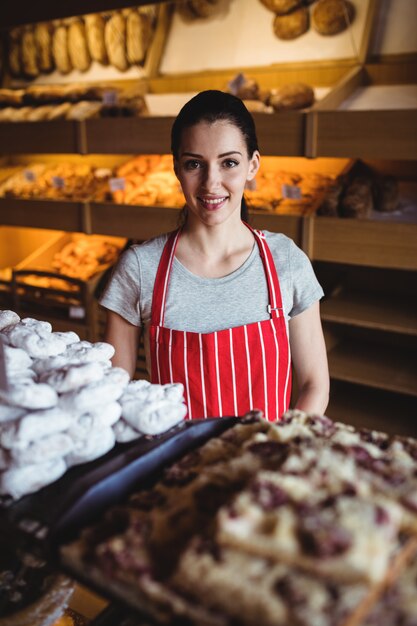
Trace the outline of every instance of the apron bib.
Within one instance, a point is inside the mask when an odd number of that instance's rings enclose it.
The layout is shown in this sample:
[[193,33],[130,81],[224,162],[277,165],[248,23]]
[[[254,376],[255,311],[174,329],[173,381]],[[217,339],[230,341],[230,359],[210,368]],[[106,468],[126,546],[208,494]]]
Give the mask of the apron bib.
[[270,319],[209,333],[201,333],[173,330],[164,326],[164,317],[173,259],[181,231],[173,231],[165,245],[156,276],[153,295],[150,327],[151,383],[162,384],[181,382],[184,386],[184,394],[188,409],[188,419],[242,415],[253,409],[261,409],[268,420],[275,421],[288,409],[291,391],[291,364],[289,344],[278,277],[273,258],[263,233],[245,224],[253,233],[260,252],[268,287],[269,297],[268,311]]

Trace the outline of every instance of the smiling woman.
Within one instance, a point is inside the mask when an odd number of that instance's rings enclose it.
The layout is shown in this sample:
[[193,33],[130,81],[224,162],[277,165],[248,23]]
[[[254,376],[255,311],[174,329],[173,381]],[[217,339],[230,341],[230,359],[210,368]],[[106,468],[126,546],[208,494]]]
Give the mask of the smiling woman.
[[125,367],[133,376],[140,332],[144,332],[147,360],[152,382],[161,384],[179,382],[184,384],[189,419],[244,414],[249,410],[260,409],[270,421],[279,419],[290,403],[292,365],[296,374],[299,392],[296,407],[313,412],[323,413],[328,402],[329,377],[318,303],[323,294],[307,257],[290,239],[281,234],[254,230],[249,225],[243,195],[246,184],[254,179],[259,168],[260,157],[253,119],[240,99],[219,91],[211,90],[198,94],[182,108],[173,125],[171,138],[175,173],[181,185],[186,201],[184,225],[176,231],[130,248],[119,261],[101,301],[108,310],[107,339],[117,349],[112,364]]

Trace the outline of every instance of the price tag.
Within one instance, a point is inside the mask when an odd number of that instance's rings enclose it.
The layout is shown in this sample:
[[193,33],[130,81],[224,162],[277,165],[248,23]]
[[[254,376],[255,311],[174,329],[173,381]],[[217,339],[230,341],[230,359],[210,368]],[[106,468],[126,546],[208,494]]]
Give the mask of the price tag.
[[72,319],[83,319],[85,316],[85,308],[80,306],[71,306],[69,310],[69,317]]
[[108,90],[103,93],[103,97],[102,99],[103,105],[108,106],[113,106],[117,105],[118,101],[118,92],[115,90]]
[[235,78],[228,83],[228,86],[230,91],[234,96],[238,93],[245,81],[245,76],[241,73],[239,73]]
[[302,194],[300,186],[284,184],[281,186],[281,190],[283,198],[288,199],[299,200],[302,198]]
[[52,184],[54,188],[60,189],[64,188],[65,184],[65,179],[59,176],[53,176],[52,179]]
[[125,187],[125,180],[124,176],[119,178],[110,178],[109,183],[110,189],[112,192],[119,191],[124,191]]
[[36,179],[36,174],[31,170],[24,170],[24,177],[26,181],[30,182],[34,182]]
[[7,392],[9,387],[8,382],[6,363],[5,353],[4,349],[3,340],[4,339],[0,338],[0,389]]

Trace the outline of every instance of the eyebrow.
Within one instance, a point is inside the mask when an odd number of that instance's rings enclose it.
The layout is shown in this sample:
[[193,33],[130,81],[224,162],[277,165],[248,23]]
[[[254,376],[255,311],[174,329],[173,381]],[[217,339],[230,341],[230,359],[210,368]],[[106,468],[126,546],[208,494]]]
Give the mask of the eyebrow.
[[[242,156],[242,153],[238,151],[230,151],[218,155],[218,158],[221,158],[235,154],[240,154],[238,155]],[[184,152],[180,155],[182,156],[186,156],[200,158],[204,158],[203,155],[198,154],[189,152]]]

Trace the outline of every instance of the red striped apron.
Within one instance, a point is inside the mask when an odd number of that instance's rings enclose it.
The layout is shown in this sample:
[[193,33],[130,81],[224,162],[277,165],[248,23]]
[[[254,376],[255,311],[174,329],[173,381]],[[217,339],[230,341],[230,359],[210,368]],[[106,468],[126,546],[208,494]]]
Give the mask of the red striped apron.
[[169,237],[163,251],[156,276],[152,303],[150,333],[151,382],[161,384],[183,382],[188,410],[188,419],[242,415],[253,409],[261,409],[268,420],[275,421],[288,409],[291,390],[291,364],[289,344],[278,277],[273,257],[262,232],[254,230],[246,224],[254,234],[263,264],[269,292],[269,304],[267,309],[271,319],[208,333],[203,333],[175,330],[163,326],[171,270],[176,248],[181,231],[174,231]]

